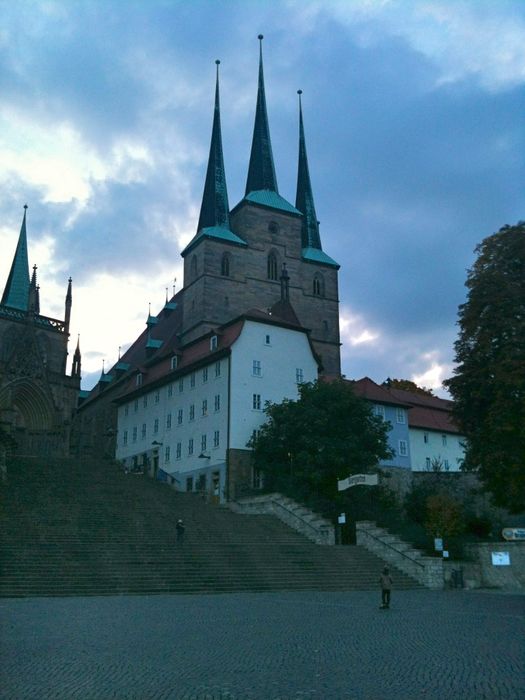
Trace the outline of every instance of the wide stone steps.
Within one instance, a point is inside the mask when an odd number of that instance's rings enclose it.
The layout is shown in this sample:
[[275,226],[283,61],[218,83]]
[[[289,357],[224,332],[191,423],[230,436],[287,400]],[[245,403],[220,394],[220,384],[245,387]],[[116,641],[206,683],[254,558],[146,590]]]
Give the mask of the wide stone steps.
[[[8,472],[8,482],[2,485],[3,507],[0,513],[0,596],[69,596],[288,590],[352,590],[376,588],[383,561],[360,547],[332,547],[316,545],[269,515],[243,516],[223,508],[207,504],[196,494],[177,494],[168,487],[141,477],[126,475],[103,463],[31,464]],[[187,528],[184,544],[176,543],[175,525],[178,518],[183,518]],[[397,588],[418,587],[412,579],[393,571]]]

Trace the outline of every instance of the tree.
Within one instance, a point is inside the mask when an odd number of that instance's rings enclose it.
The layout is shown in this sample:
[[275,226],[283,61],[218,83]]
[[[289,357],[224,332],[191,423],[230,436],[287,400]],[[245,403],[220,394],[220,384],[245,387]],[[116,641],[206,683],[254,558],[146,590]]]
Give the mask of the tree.
[[492,493],[494,502],[514,513],[525,509],[525,221],[511,227],[506,226],[484,240],[476,249],[478,257],[467,277],[466,286],[468,290],[466,302],[459,307],[459,335],[455,345],[456,368],[453,377],[444,382],[455,400],[454,416],[467,440],[464,469],[477,471],[484,488]]
[[398,389],[406,391],[417,394],[428,396],[434,396],[432,389],[429,389],[425,387],[420,387],[414,382],[410,380],[402,379],[393,379],[387,378],[383,384],[385,386],[389,388]]
[[280,404],[269,403],[265,409],[268,420],[248,444],[253,450],[254,467],[264,473],[266,487],[300,497],[314,494],[329,501],[335,501],[337,494],[337,479],[342,479],[352,473],[368,472],[377,466],[379,460],[392,456],[386,439],[390,426],[379,417],[374,415],[369,404],[355,394],[347,382],[340,380],[331,383],[319,382],[300,385],[298,401],[286,399]]

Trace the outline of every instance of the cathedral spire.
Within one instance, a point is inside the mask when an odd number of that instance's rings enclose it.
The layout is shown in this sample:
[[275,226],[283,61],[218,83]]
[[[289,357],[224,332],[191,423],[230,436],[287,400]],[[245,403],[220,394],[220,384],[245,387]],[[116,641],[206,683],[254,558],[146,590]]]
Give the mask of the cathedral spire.
[[322,251],[319,231],[319,227],[314,202],[309,171],[305,141],[303,120],[301,98],[302,90],[298,90],[299,100],[299,148],[298,171],[296,198],[295,207],[303,214],[302,229],[301,235],[303,248],[314,248]]
[[218,227],[229,229],[229,208],[223,156],[220,116],[219,83],[219,60],[217,60],[214,116],[208,164],[205,183],[197,231],[200,231],[205,228]]
[[16,250],[4,292],[0,304],[24,311],[28,310],[30,282],[27,245],[26,218],[27,205],[24,205],[24,214]]
[[69,277],[67,291],[65,301],[65,318],[66,332],[70,331],[69,330],[70,321],[72,304],[72,279],[73,278]]
[[37,283],[37,267],[35,264],[33,267],[33,271],[30,283],[28,297],[28,310],[33,313],[37,314],[41,313],[40,312],[39,289],[41,289]]
[[269,190],[278,194],[278,189],[274,166],[266,105],[262,53],[262,43],[263,35],[259,35],[260,46],[258,88],[256,111],[249,167],[245,195],[255,191]]

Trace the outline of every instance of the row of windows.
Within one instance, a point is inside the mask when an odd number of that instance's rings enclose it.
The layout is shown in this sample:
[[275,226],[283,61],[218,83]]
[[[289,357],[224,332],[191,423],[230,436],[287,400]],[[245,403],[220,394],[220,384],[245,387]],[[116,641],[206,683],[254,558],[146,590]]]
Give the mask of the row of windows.
[[[396,408],[396,423],[401,424],[406,424],[406,413],[404,409],[400,408]],[[374,406],[374,413],[378,416],[385,420],[385,406],[378,404]]]
[[[262,365],[260,360],[253,360],[252,365],[252,375],[256,377],[262,377]],[[296,368],[296,382],[301,384],[304,380],[304,373],[302,368]],[[269,339],[269,336],[266,337]]]
[[[195,442],[194,438],[189,438],[187,445],[187,450],[186,452],[187,456],[192,456],[195,451]],[[183,451],[183,445],[181,441],[176,443],[175,450],[175,459],[178,460],[182,459]],[[200,440],[200,449],[203,454],[206,451],[208,442],[206,434],[202,434]],[[216,430],[213,434],[213,448],[217,448],[220,447],[220,431]],[[171,446],[165,446],[164,455],[164,462],[168,464],[171,460]]]
[[[441,436],[441,440],[442,446],[447,446],[448,442],[448,439],[446,434],[442,434]],[[429,444],[430,442],[430,437],[429,433],[425,432],[423,436],[423,439],[425,444]]]
[[[279,269],[277,255],[271,251],[267,258],[267,279],[274,281],[278,281],[279,277]],[[231,277],[232,273],[232,259],[230,253],[223,253],[221,260],[220,270],[223,277]],[[315,273],[312,283],[312,292],[314,296],[324,296],[324,281],[323,276],[319,273]],[[198,266],[197,255],[193,255],[190,264],[190,273],[191,279],[197,278]]]
[[[449,459],[444,459],[441,464],[441,460],[438,460],[439,463],[445,471],[449,471],[450,469]],[[432,463],[432,459],[430,457],[426,457],[425,461],[425,465],[426,469],[430,471],[433,467]]]
[[[157,390],[150,395],[144,395],[141,400],[143,408],[147,408],[151,396],[154,404],[160,403],[160,390]],[[210,375],[209,367],[206,367],[201,370],[201,378],[203,384],[207,383]],[[221,362],[217,361],[214,366],[214,377],[218,379],[221,375]],[[195,388],[197,372],[194,372],[189,375],[189,384],[190,388]],[[178,393],[183,393],[186,378],[180,378],[177,383]],[[172,383],[166,387],[166,394],[169,399],[173,396],[174,388],[174,384]],[[138,411],[140,403],[139,399],[135,399],[133,406],[134,413]],[[130,403],[124,407],[124,414],[129,416]],[[213,335],[211,342],[215,337],[215,346],[216,348],[217,337]],[[136,375],[138,377],[143,375]],[[188,382],[188,377],[186,379]]]

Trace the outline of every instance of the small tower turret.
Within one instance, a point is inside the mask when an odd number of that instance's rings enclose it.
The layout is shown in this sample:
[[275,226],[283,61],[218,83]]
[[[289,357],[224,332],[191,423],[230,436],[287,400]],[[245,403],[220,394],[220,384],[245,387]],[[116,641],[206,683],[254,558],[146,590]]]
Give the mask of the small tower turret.
[[71,376],[81,378],[81,354],[79,344],[79,335],[77,341],[77,345],[74,353],[72,367]]

